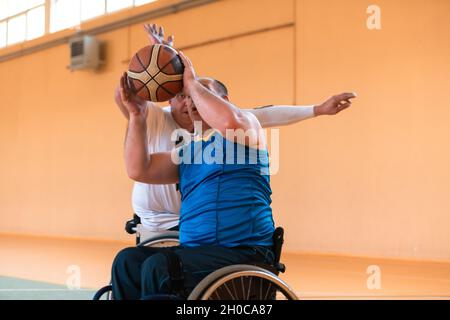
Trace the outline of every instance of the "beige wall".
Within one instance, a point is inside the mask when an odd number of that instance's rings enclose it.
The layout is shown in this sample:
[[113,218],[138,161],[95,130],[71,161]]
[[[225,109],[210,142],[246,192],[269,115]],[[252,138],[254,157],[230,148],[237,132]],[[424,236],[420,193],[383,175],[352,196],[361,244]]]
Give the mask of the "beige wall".
[[[322,101],[331,94],[346,90],[355,90],[360,96],[352,109],[337,117],[312,120],[281,130],[280,172],[272,178],[275,219],[286,228],[286,249],[292,251],[312,251],[435,259],[450,259],[449,143],[450,129],[446,122],[449,115],[450,45],[447,39],[450,29],[450,2],[444,0],[422,1],[417,0],[377,1],[382,10],[382,31],[369,31],[366,27],[366,8],[373,2],[361,0],[227,0],[154,20],[176,35],[176,46],[184,47],[196,66],[198,73],[216,77],[229,84],[232,100],[238,105],[245,107],[267,104],[310,104]],[[122,151],[125,122],[112,102],[112,91],[131,54],[146,43],[141,24],[100,35],[107,45],[107,63],[100,72],[70,72],[65,67],[68,63],[68,47],[63,45],[0,64],[0,151],[0,232],[26,233],[83,237],[129,239],[123,232],[123,222],[131,216],[130,197],[131,186],[124,169]],[[223,40],[194,47],[188,47],[217,39]]]

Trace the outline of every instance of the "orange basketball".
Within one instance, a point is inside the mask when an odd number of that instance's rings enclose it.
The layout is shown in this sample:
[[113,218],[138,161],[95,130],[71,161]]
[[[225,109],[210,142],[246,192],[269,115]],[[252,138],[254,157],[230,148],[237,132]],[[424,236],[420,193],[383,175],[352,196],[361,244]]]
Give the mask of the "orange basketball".
[[157,44],[155,45],[147,46],[139,50],[132,58],[129,65],[128,75],[131,89],[141,98],[145,100],[149,100],[155,102],[160,102],[169,100],[182,90],[183,86],[183,75],[184,67],[180,58],[177,53],[171,46]]

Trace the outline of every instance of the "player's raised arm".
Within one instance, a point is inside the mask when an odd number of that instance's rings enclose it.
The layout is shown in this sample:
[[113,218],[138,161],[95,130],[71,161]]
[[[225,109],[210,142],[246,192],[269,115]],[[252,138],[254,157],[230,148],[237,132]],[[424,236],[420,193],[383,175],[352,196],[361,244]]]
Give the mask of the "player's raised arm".
[[128,78],[125,72],[121,78],[120,87],[120,93],[122,102],[129,114],[129,121],[125,145],[125,160],[127,172],[130,178],[136,181],[152,184],[170,184],[178,182],[178,169],[176,164],[172,162],[171,156],[171,152],[149,154],[147,142],[147,127],[146,123],[147,111],[146,103],[133,94],[128,85]]
[[238,108],[231,103],[223,99],[206,88],[197,80],[193,66],[190,60],[181,52],[179,54],[184,64],[185,68],[183,78],[185,93],[191,97],[198,111],[206,123],[213,128],[221,132],[225,136],[228,129],[234,130],[239,129],[247,130],[252,129],[256,130],[260,129],[260,125],[254,116],[247,112]]

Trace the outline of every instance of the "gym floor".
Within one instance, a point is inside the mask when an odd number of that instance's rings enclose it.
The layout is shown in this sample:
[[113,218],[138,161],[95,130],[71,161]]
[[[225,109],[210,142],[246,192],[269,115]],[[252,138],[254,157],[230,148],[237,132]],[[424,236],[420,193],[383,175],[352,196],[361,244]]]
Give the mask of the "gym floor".
[[[281,276],[296,292],[300,299],[450,299],[450,262],[399,260],[394,259],[296,253],[285,253],[282,258],[287,267],[287,272]],[[115,255],[121,248],[134,245],[133,243],[90,240],[9,235],[3,234],[0,238],[0,255],[2,259],[0,265],[0,299],[90,299],[95,291],[109,281],[110,265]],[[379,289],[368,289],[367,282],[370,276],[367,272],[368,266],[379,266],[381,273]],[[67,285],[74,268],[79,268],[81,282],[79,290],[68,289]]]

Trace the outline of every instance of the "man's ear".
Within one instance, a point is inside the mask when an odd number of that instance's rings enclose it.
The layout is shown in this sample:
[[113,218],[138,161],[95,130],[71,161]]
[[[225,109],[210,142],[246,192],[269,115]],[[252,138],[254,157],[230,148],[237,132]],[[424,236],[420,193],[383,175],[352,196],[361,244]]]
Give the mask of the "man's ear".
[[226,95],[224,95],[221,97],[225,100],[229,102],[229,97]]

